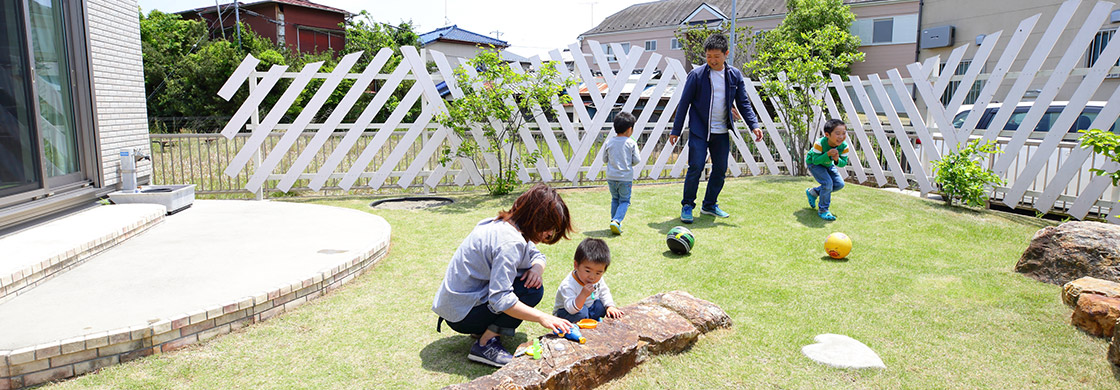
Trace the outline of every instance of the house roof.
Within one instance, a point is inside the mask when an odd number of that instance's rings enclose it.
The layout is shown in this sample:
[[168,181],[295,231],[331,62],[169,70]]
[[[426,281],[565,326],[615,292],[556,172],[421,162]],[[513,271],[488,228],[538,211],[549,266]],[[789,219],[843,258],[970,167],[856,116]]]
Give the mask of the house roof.
[[[732,8],[732,0],[661,0],[632,5],[608,17],[597,26],[581,34],[582,36],[621,31],[659,27],[680,25],[699,8],[705,4],[729,16]],[[736,11],[738,19],[786,14],[786,0],[738,0]],[[885,0],[843,0],[845,4],[866,3]]]
[[[355,14],[345,10],[316,3],[306,0],[265,0],[253,2],[239,2],[241,7],[246,7],[263,4],[280,4],[296,6],[343,14],[345,16],[350,16]],[[208,6],[177,12],[180,14],[191,12],[198,13],[209,12],[213,12],[215,6]],[[223,10],[233,3],[221,4]]]
[[433,42],[441,40],[446,41],[455,41],[485,45],[493,45],[497,47],[506,47],[510,46],[508,42],[459,28],[455,25],[442,27],[427,33],[420,34],[420,39],[421,46],[425,46]]

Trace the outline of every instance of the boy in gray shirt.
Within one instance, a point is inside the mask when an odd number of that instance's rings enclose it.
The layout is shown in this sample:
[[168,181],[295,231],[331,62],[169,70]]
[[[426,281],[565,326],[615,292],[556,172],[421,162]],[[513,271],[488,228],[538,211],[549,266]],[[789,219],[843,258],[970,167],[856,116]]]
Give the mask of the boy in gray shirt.
[[642,160],[636,143],[631,137],[636,120],[635,116],[628,112],[620,112],[615,117],[613,124],[617,136],[608,139],[604,146],[603,160],[606,164],[606,176],[608,183],[608,187],[612,197],[610,230],[616,235],[622,233],[621,225],[629,206],[634,175],[634,167]]

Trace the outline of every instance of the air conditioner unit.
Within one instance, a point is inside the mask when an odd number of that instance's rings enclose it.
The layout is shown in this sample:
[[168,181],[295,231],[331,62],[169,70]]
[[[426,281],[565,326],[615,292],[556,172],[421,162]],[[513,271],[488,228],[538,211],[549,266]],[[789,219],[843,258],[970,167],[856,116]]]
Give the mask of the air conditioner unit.
[[948,26],[941,26],[928,28],[922,30],[919,45],[919,49],[928,49],[952,46],[954,42],[955,27],[946,25]]

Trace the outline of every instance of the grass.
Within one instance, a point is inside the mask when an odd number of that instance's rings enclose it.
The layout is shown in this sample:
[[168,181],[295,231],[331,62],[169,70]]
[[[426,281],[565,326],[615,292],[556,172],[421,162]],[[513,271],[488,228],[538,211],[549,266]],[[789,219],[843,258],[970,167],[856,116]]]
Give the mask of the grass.
[[[939,203],[851,184],[833,198],[838,221],[825,224],[805,205],[803,190],[812,182],[805,178],[771,177],[728,181],[720,203],[733,217],[717,220],[701,215],[691,227],[699,242],[690,257],[668,253],[663,234],[678,224],[680,185],[637,186],[623,236],[612,237],[607,229],[609,197],[604,188],[562,191],[580,231],[570,240],[541,248],[551,262],[545,273],[546,297],[539,308],[550,310],[555,287],[570,268],[575,245],[584,237],[602,237],[610,243],[614,261],[606,275],[617,302],[628,305],[654,293],[680,289],[719,304],[734,319],[734,328],[710,333],[684,354],[655,357],[605,389],[822,388],[1030,388],[1045,389],[1116,388],[1117,376],[1105,358],[1108,343],[1068,326],[1069,309],[1060,303],[1058,286],[1043,284],[1011,271],[1035,231],[1053,222],[1017,215],[946,207]],[[314,202],[368,211],[385,217],[393,226],[391,253],[376,267],[343,288],[275,319],[179,352],[142,359],[62,383],[58,388],[437,388],[491,373],[492,369],[465,360],[470,338],[447,330],[437,334],[430,303],[452,253],[476,222],[511,204],[513,197],[492,198],[479,195],[459,197],[454,205],[422,211],[368,209],[369,199],[318,200]],[[841,333],[862,341],[880,354],[888,369],[867,371],[831,369],[808,360],[799,351],[820,333]],[[824,237],[835,230],[851,235],[856,247],[846,261],[832,261],[822,250]],[[524,324],[516,342],[545,333],[537,324]]]

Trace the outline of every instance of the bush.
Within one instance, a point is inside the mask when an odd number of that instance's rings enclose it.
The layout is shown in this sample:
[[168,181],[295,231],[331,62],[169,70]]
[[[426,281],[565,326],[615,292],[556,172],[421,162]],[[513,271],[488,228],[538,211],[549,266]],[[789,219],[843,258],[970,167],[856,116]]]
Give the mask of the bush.
[[[1088,131],[1081,130],[1082,135],[1079,140],[1081,148],[1092,148],[1094,152],[1103,155],[1113,162],[1120,163],[1120,135],[1097,129],[1093,129]],[[1112,186],[1117,186],[1120,181],[1120,171],[1116,171],[1108,172],[1101,169],[1094,168],[1089,170],[1098,175],[1110,177],[1112,181]]]
[[980,145],[978,140],[971,142],[966,146],[944,156],[933,164],[936,182],[940,187],[947,204],[953,204],[953,200],[958,200],[963,204],[975,206],[982,206],[986,204],[990,187],[994,184],[1004,185],[1006,182],[992,171],[981,166],[980,162],[986,154],[1001,153],[991,141]]

